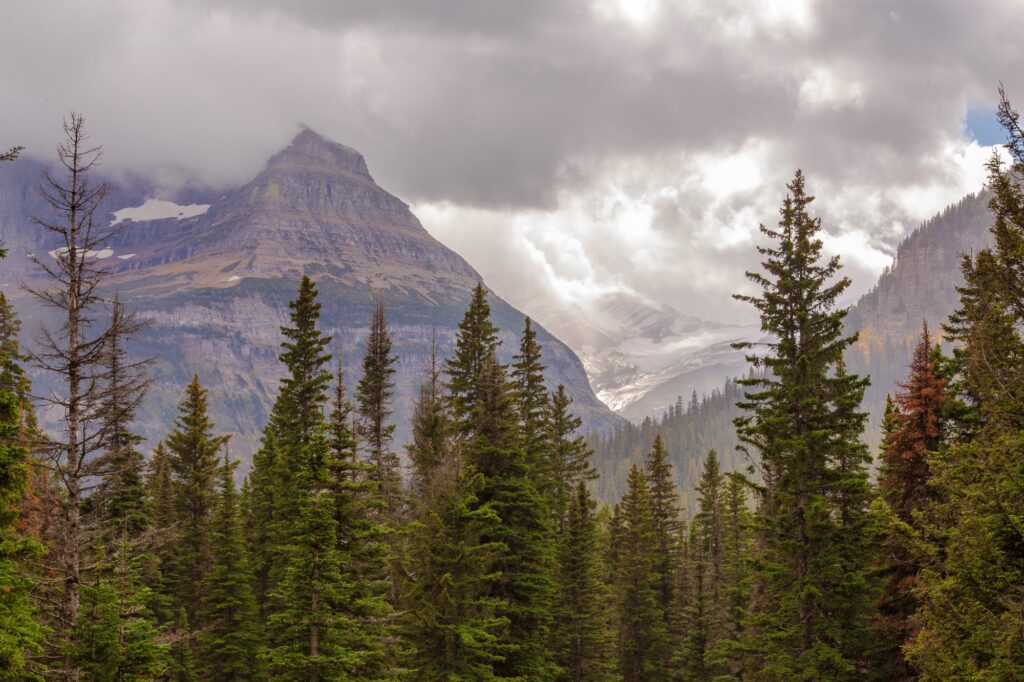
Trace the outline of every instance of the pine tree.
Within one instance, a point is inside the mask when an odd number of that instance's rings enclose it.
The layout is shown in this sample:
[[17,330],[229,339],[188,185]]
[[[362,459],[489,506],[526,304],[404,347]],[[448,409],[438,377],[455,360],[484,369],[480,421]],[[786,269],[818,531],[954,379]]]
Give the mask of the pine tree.
[[352,679],[379,679],[385,677],[401,654],[394,621],[394,612],[389,601],[391,594],[391,577],[388,570],[391,551],[388,541],[388,528],[380,522],[380,513],[383,507],[373,465],[360,460],[357,453],[358,443],[352,418],[352,406],[346,395],[340,351],[330,420],[327,425],[327,436],[332,455],[330,480],[335,512],[336,536],[343,581],[337,592],[333,607],[335,611],[345,615],[350,621],[340,645],[358,654],[358,664],[349,667],[348,674]]
[[555,661],[562,670],[557,679],[573,682],[610,682],[615,679],[614,638],[607,612],[610,595],[608,587],[603,580],[604,569],[602,560],[598,525],[594,510],[595,505],[583,482],[578,483],[569,507],[559,550],[558,587],[554,621],[552,627]]
[[268,618],[272,644],[264,649],[261,655],[263,671],[268,680],[309,680],[313,682],[350,679],[347,671],[359,667],[361,654],[344,646],[347,630],[352,624],[349,617],[333,608],[342,598],[340,591],[345,589],[344,570],[337,544],[336,507],[332,489],[333,455],[326,436],[326,429],[321,427],[304,449],[304,458],[295,474],[295,487],[299,492],[295,517],[290,525],[289,540],[284,549],[286,560],[282,579],[272,595],[281,605]]
[[515,357],[510,369],[510,383],[519,420],[519,433],[530,470],[536,486],[543,495],[552,497],[554,485],[548,424],[550,407],[544,376],[545,367],[541,361],[542,351],[530,318],[526,317],[519,352]]
[[286,559],[283,550],[287,543],[290,524],[297,514],[297,503],[302,493],[296,486],[294,478],[303,461],[305,448],[324,423],[324,413],[331,376],[324,366],[331,359],[326,349],[331,340],[318,329],[321,306],[317,299],[317,288],[309,277],[302,277],[296,299],[289,303],[290,326],[280,328],[283,338],[279,359],[288,372],[283,379],[258,451],[254,455],[250,476],[252,517],[249,529],[249,546],[255,580],[255,595],[264,619],[275,606],[269,596],[282,579]]
[[124,527],[115,547],[109,553],[100,548],[95,553],[103,563],[109,555],[110,567],[100,565],[95,581],[82,589],[82,606],[73,641],[73,659],[88,680],[115,682],[121,680],[156,679],[167,670],[169,663],[169,647],[158,642],[158,630],[146,604],[150,601],[149,590],[141,582],[143,556],[136,553],[136,546],[128,536],[128,529]]
[[733,472],[725,475],[721,515],[722,533],[721,612],[717,639],[711,644],[706,659],[712,668],[718,670],[721,679],[743,679],[743,629],[747,619],[747,610],[751,599],[750,567],[752,546],[749,495],[750,484],[742,474]]
[[885,419],[881,468],[879,474],[880,497],[885,503],[884,519],[889,530],[882,539],[882,561],[880,570],[886,582],[877,606],[881,613],[877,623],[884,640],[884,650],[876,656],[876,669],[884,670],[885,679],[912,680],[917,676],[906,662],[901,649],[915,634],[914,616],[917,606],[913,592],[921,567],[915,546],[920,540],[923,517],[938,501],[936,489],[930,485],[930,460],[944,443],[944,411],[946,384],[940,373],[931,338],[926,325],[914,351],[907,380],[900,383],[895,402],[888,401]]
[[130,427],[146,395],[149,383],[143,374],[150,361],[130,361],[124,346],[124,338],[137,332],[143,326],[134,319],[129,319],[122,303],[115,295],[107,346],[104,350],[106,370],[100,410],[107,435],[107,450],[100,465],[102,472],[101,484],[89,503],[97,508],[100,523],[115,540],[125,533],[133,542],[150,527],[151,513],[144,479],[145,461],[137,446],[145,439],[132,432]]
[[684,632],[683,647],[680,657],[688,679],[714,679],[729,672],[712,654],[727,635],[726,629],[728,614],[725,599],[725,532],[724,511],[725,477],[721,472],[716,452],[712,449],[706,456],[697,489],[698,499],[698,511],[690,528],[687,566],[689,570],[690,593],[684,616],[683,628]]
[[499,345],[498,330],[491,321],[487,292],[482,283],[478,283],[473,292],[471,301],[463,318],[459,325],[454,356],[446,361],[445,365],[449,379],[446,385],[454,429],[462,438],[471,433],[475,406],[480,403],[478,395],[489,359]]
[[491,568],[504,548],[500,543],[486,540],[485,535],[501,521],[489,503],[481,503],[478,496],[484,478],[471,467],[462,468],[453,457],[438,464],[428,477],[431,482],[408,530],[409,539],[406,566],[408,578],[402,600],[404,631],[411,646],[409,666],[420,680],[439,682],[451,680],[498,680],[494,666],[502,661],[506,648],[501,641],[510,620],[502,615],[504,604],[500,598],[490,596],[490,586],[501,577]]
[[550,397],[550,416],[547,422],[549,445],[551,456],[549,480],[551,487],[550,494],[556,529],[560,532],[567,518],[568,509],[572,503],[575,490],[581,482],[590,482],[596,480],[598,476],[590,461],[592,452],[583,435],[579,432],[582,422],[580,418],[571,412],[572,398],[567,394],[564,385],[559,385]]
[[414,404],[412,419],[412,442],[407,446],[412,472],[412,501],[424,499],[433,487],[433,475],[450,462],[452,449],[451,428],[446,402],[444,398],[436,335],[432,339],[430,357],[425,379],[420,386],[417,399]]
[[177,522],[178,539],[168,565],[164,571],[171,596],[178,607],[184,609],[188,622],[194,626],[200,624],[197,618],[198,606],[206,592],[204,578],[211,565],[213,548],[212,515],[216,504],[220,465],[220,451],[229,437],[213,435],[214,426],[208,415],[207,392],[200,384],[197,374],[185,390],[185,397],[179,407],[174,430],[164,439],[169,458],[174,490],[174,517]]
[[509,620],[503,660],[495,664],[495,672],[500,676],[542,680],[551,679],[554,670],[546,650],[548,631],[552,615],[554,548],[549,516],[540,493],[536,489],[517,431],[517,422],[503,367],[491,352],[475,395],[478,402],[473,407],[473,438],[466,446],[467,462],[484,476],[479,496],[483,503],[490,504],[501,522],[484,533],[484,543],[496,543],[504,548],[492,567],[499,576],[489,587],[489,596],[502,602],[504,606],[502,613]]
[[748,389],[741,405],[749,414],[735,421],[740,439],[758,453],[764,486],[757,517],[760,534],[756,577],[759,593],[748,633],[753,675],[765,678],[857,678],[866,633],[866,562],[867,451],[858,441],[866,416],[857,409],[867,381],[841,371],[842,352],[856,340],[841,334],[845,311],[836,307],[836,299],[851,284],[847,278],[835,279],[840,269],[838,257],[822,262],[819,220],[810,217],[807,209],[813,198],[805,193],[804,176],[798,170],[782,208],[778,229],[760,228],[775,243],[760,248],[765,273],[748,273],[748,278],[764,290],[761,296],[736,296],[759,309],[763,331],[776,339],[767,344],[767,354],[748,357],[754,366],[768,372],[740,382]]
[[659,556],[658,538],[646,479],[641,471],[634,465],[629,472],[627,492],[616,507],[612,535],[612,580],[616,610],[618,637],[618,668],[624,682],[656,682],[669,679],[668,652],[668,633],[666,627],[666,614],[659,604],[659,575],[657,571]]
[[372,467],[372,477],[377,483],[385,503],[389,520],[393,522],[397,520],[400,492],[400,477],[398,457],[390,448],[395,426],[389,422],[392,414],[392,401],[394,389],[393,377],[396,371],[395,364],[398,358],[392,354],[392,344],[388,330],[383,303],[377,302],[372,320],[363,363],[363,375],[356,388],[356,403],[361,422],[360,429],[362,439],[368,450],[368,457]]
[[679,497],[673,478],[671,465],[668,461],[668,455],[660,435],[655,437],[652,447],[647,456],[646,471],[651,509],[658,548],[655,570],[658,584],[658,605],[663,614],[667,615],[674,600],[673,592],[676,579],[675,572],[678,564],[679,550],[675,542],[678,536],[681,523]]
[[226,452],[220,472],[220,488],[211,523],[211,535],[214,550],[211,565],[204,578],[204,589],[200,611],[200,621],[206,625],[198,636],[199,654],[199,666],[206,678],[225,681],[248,680],[253,677],[257,640],[256,623],[257,611],[252,589],[252,575],[243,530],[243,523],[233,477],[237,463],[229,461]]
[[372,320],[363,362],[363,375],[357,385],[355,396],[360,422],[360,436],[367,449],[369,468],[369,479],[374,485],[374,495],[381,501],[377,521],[387,533],[389,552],[388,558],[390,582],[389,599],[392,604],[397,603],[399,572],[398,560],[399,540],[397,534],[401,524],[401,479],[398,456],[390,449],[395,425],[390,423],[394,388],[393,379],[397,357],[391,353],[392,346],[382,302],[377,302]]

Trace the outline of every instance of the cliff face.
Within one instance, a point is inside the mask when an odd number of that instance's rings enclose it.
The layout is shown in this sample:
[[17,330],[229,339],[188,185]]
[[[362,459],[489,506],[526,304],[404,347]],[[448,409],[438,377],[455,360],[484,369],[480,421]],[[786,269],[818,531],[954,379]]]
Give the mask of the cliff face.
[[[375,300],[383,299],[399,363],[396,379],[396,449],[401,450],[407,436],[413,395],[424,369],[435,328],[442,354],[448,353],[472,289],[480,278],[470,265],[427,233],[405,203],[377,186],[359,152],[327,140],[307,128],[268,162],[262,172],[246,185],[224,193],[191,189],[167,198],[177,203],[151,201],[153,189],[141,183],[119,190],[108,203],[112,220],[131,220],[126,229],[99,255],[109,262],[122,299],[152,322],[130,349],[138,356],[156,356],[153,387],[139,419],[139,429],[152,443],[169,430],[182,389],[195,371],[210,389],[213,417],[219,429],[234,434],[232,450],[246,459],[256,446],[283,369],[277,361],[281,326],[287,323],[287,307],[303,274],[317,281],[322,305],[322,326],[342,348],[350,390],[358,378],[364,340]],[[54,246],[42,242],[35,231],[25,229],[21,216],[41,212],[32,187],[38,184],[38,166],[21,160],[0,176],[0,236],[20,254],[9,262],[3,281],[34,277],[23,252],[43,253]],[[549,384],[565,383],[587,428],[603,429],[618,420],[592,393],[582,363],[568,347],[540,328]],[[503,361],[511,360],[525,316],[492,294],[493,316],[501,331]],[[42,314],[9,283],[5,290],[15,297],[29,330]]]
[[848,314],[845,323],[847,333],[859,332],[858,342],[846,355],[851,371],[871,376],[871,385],[865,393],[865,408],[871,413],[867,439],[876,445],[886,395],[896,390],[896,382],[906,377],[912,348],[917,344],[925,321],[933,334],[941,338],[941,326],[960,302],[957,288],[963,284],[961,268],[962,257],[990,244],[989,230],[992,220],[988,207],[989,195],[984,193],[969,195],[926,222],[900,244],[893,265],[884,271],[875,287],[861,298]]

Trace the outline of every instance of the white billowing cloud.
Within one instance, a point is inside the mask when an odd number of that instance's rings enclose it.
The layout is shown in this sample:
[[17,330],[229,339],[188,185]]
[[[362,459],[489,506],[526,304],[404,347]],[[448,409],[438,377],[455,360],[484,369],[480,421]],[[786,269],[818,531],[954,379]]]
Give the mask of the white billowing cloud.
[[378,183],[413,204],[427,228],[466,257],[495,289],[523,309],[590,300],[603,293],[628,291],[691,313],[726,320],[751,314],[729,294],[748,286],[742,272],[757,265],[758,223],[773,223],[788,180],[798,166],[804,170],[826,228],[825,248],[841,254],[858,292],[868,288],[901,236],[940,208],[981,187],[988,150],[972,142],[962,126],[966,110],[992,107],[998,80],[1023,101],[1018,3],[1012,0],[926,0],[842,2],[811,0],[530,0],[490,4],[472,0],[213,0],[203,3],[168,0],[41,0],[0,5],[0,24],[15,27],[0,43],[0,145],[25,144],[28,154],[51,156],[63,114],[73,108],[85,113],[94,141],[106,147],[105,168],[158,174],[169,185],[194,176],[216,186],[239,185],[292,137],[301,123],[363,152]]

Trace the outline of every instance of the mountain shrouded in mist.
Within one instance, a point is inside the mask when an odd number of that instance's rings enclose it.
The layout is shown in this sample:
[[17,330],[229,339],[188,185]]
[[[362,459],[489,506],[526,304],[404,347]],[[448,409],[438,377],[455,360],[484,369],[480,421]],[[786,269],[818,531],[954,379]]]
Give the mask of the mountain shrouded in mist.
[[[105,259],[115,273],[111,281],[127,304],[152,322],[131,349],[136,355],[160,357],[139,426],[152,444],[168,430],[183,389],[195,371],[211,390],[212,417],[220,429],[233,433],[232,451],[247,457],[257,442],[282,371],[277,359],[281,328],[301,276],[310,275],[320,287],[324,330],[343,346],[349,389],[354,386],[375,300],[383,299],[399,363],[396,378],[397,443],[405,442],[412,398],[425,366],[435,328],[441,353],[445,355],[479,275],[465,260],[429,235],[405,203],[376,185],[361,154],[304,128],[285,149],[273,156],[259,174],[244,186],[224,192],[192,187],[167,193],[140,179],[119,181],[105,205],[114,220],[132,221],[118,237],[91,257]],[[0,170],[0,236],[11,250],[2,284],[17,303],[31,333],[39,313],[20,293],[17,285],[38,275],[27,255],[54,250],[27,218],[46,210],[38,195],[40,165],[25,158]],[[539,328],[549,385],[565,384],[587,428],[603,428],[618,420],[592,393],[582,363],[567,346]],[[516,348],[525,315],[492,294],[493,316],[502,333],[501,358],[508,362]]]

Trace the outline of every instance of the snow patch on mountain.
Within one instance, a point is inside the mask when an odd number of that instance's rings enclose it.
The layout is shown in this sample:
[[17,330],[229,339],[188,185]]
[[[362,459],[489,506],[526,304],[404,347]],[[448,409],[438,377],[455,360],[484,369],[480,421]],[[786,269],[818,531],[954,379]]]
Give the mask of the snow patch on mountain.
[[137,222],[172,218],[182,219],[195,217],[204,214],[209,208],[211,204],[200,204],[180,205],[173,202],[159,199],[147,199],[142,205],[135,207],[127,207],[114,212],[111,226],[126,220]]

